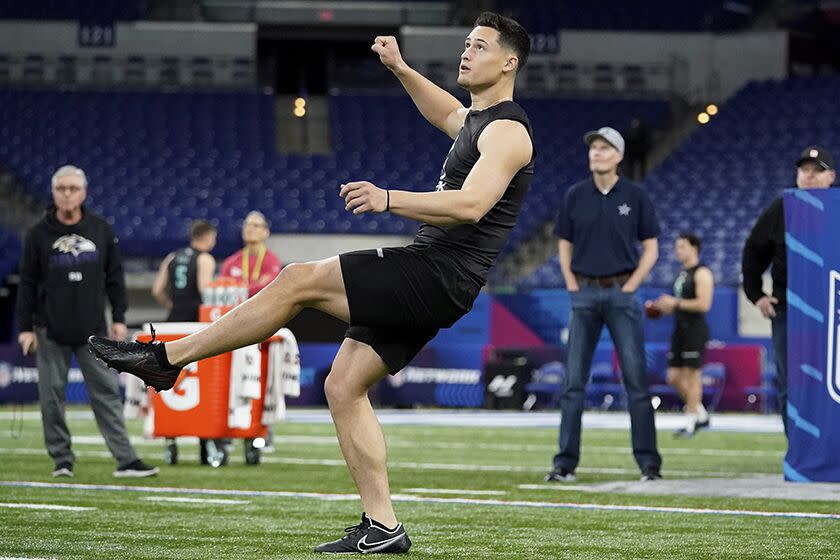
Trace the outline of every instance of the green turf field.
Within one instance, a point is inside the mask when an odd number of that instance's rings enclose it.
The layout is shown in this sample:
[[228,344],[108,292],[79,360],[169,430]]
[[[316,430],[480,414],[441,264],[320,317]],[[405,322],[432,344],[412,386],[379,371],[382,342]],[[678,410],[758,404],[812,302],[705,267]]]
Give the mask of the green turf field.
[[[28,418],[19,437],[10,435],[11,420],[0,421],[0,480],[41,482],[43,487],[0,486],[0,557],[115,559],[224,559],[317,558],[309,552],[314,544],[339,537],[344,527],[356,523],[361,511],[330,425],[288,423],[278,426],[277,450],[256,467],[244,465],[241,444],[234,451],[230,465],[219,469],[197,466],[197,443],[181,444],[181,465],[162,465],[162,442],[138,442],[141,457],[163,469],[156,478],[125,481],[111,477],[114,465],[92,420],[70,420],[77,457],[75,478],[52,479],[52,463],[44,451],[39,420]],[[629,509],[621,510],[549,507],[553,503],[788,512],[840,513],[838,502],[612,494],[556,489],[541,483],[556,447],[556,429],[520,428],[515,429],[412,426],[386,426],[393,493],[400,496],[394,504],[414,543],[410,558],[606,559],[611,558],[739,559],[840,558],[840,519],[804,519]],[[784,443],[782,434],[704,433],[692,440],[673,440],[668,433],[659,436],[666,479],[741,476],[779,472]],[[638,479],[638,473],[630,453],[628,431],[591,430],[584,433],[583,459],[578,472],[579,484]],[[89,508],[77,510],[32,509],[32,504]],[[140,422],[130,422],[132,436],[141,435]],[[186,492],[182,489],[218,489],[214,494]],[[77,487],[53,487],[56,481]],[[172,501],[187,499],[219,502]],[[116,487],[137,487],[135,492]]]

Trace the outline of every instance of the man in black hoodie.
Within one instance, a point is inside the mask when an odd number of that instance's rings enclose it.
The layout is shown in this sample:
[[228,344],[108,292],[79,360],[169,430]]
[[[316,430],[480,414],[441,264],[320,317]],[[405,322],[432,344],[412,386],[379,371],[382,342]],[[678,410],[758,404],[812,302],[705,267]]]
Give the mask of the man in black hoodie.
[[36,352],[39,377],[39,393],[45,441],[48,453],[55,462],[54,476],[73,476],[74,455],[71,449],[71,439],[64,415],[65,392],[71,355],[75,353],[85,380],[96,421],[109,449],[118,462],[114,477],[142,477],[155,475],[160,470],[141,461],[131,445],[126,431],[117,379],[91,355],[85,345],[89,335],[106,333],[104,296],[106,292],[111,304],[113,322],[109,335],[120,341],[128,334],[124,317],[127,305],[121,260],[112,228],[105,220],[84,208],[87,180],[81,169],[68,165],[58,169],[52,179],[53,206],[27,234],[21,264],[21,280],[17,303],[19,340],[23,353]]
[[[748,299],[755,304],[764,317],[771,320],[773,349],[776,368],[777,405],[787,434],[787,335],[786,312],[787,268],[784,213],[782,199],[780,195],[762,212],[752,229],[744,247],[742,263],[743,288]],[[797,162],[797,188],[804,189],[829,188],[834,182],[836,177],[833,159],[830,153],[820,146],[808,146],[801,154]],[[771,264],[772,294],[768,295],[762,290],[762,275]]]

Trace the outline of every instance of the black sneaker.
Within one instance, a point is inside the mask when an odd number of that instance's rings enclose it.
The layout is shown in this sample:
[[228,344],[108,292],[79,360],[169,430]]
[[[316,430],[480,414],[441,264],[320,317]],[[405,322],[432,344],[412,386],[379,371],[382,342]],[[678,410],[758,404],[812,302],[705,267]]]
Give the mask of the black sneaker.
[[576,482],[576,477],[573,471],[570,471],[566,469],[562,469],[558,470],[553,470],[547,474],[544,478],[544,482]]
[[67,462],[63,462],[58,464],[52,472],[52,477],[72,477],[74,476],[72,463]]
[[179,367],[171,365],[167,360],[163,343],[154,342],[155,334],[152,327],[152,341],[148,343],[117,341],[97,336],[91,336],[88,340],[88,345],[92,353],[110,367],[118,371],[127,372],[136,376],[158,392],[171,389],[174,385],[181,371]]
[[335,541],[321,544],[314,548],[314,552],[338,554],[391,553],[403,553],[408,552],[411,542],[402,524],[398,524],[396,528],[389,530],[372,520],[363,512],[361,524],[345,529],[346,535]]
[[642,475],[639,481],[647,482],[661,480],[662,476],[659,467],[647,467],[642,471]]
[[710,415],[707,414],[704,420],[696,422],[695,427],[696,429],[700,429],[707,428],[710,426]]
[[119,478],[140,478],[154,476],[159,473],[159,468],[150,466],[139,459],[137,459],[129,464],[119,468],[113,472],[113,476]]

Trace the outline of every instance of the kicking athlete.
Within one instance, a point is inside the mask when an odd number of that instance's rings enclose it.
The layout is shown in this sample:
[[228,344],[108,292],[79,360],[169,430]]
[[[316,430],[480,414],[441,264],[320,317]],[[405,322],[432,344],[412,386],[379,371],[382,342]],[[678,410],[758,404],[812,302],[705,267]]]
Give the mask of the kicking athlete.
[[423,222],[412,244],[403,247],[356,251],[315,262],[288,265],[269,286],[200,332],[167,344],[117,343],[101,337],[90,337],[91,350],[114,369],[135,374],[157,390],[171,389],[184,365],[267,339],[305,307],[318,309],[345,321],[350,325],[324,386],[342,453],[361,498],[364,511],[361,521],[338,540],[319,545],[314,551],[333,553],[406,552],[412,544],[392,508],[386,464],[386,440],[366,394],[386,374],[400,371],[442,328],[450,326],[470,310],[515,222],[533,173],[534,153],[530,123],[524,110],[512,100],[516,73],[527,61],[531,42],[525,29],[513,20],[494,13],[483,13],[465,40],[457,83],[471,94],[471,106],[465,108],[456,98],[409,67],[402,58],[395,37],[377,37],[371,48],[398,78],[426,120],[454,139],[436,188],[429,192],[387,190],[365,181],[341,184],[340,194],[352,214],[388,212]]

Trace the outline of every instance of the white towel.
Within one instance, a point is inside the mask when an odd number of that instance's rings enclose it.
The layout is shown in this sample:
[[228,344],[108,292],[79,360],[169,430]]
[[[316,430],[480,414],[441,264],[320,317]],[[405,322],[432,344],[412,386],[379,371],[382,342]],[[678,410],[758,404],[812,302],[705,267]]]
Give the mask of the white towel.
[[282,338],[283,356],[282,383],[282,392],[284,396],[300,397],[300,357],[298,345],[295,337],[289,329],[285,328],[278,331]]
[[268,376],[264,404],[262,423],[269,426],[286,417],[285,396],[300,396],[300,358],[298,345],[292,332],[286,328],[282,328],[277,334],[282,340],[270,343],[268,355]]
[[257,344],[232,351],[230,381],[228,427],[247,429],[251,424],[251,408],[252,400],[260,398],[261,394],[261,354]]
[[[231,368],[232,382],[231,386],[237,397],[244,399],[259,399],[261,396],[261,371],[262,359],[260,349],[258,344],[248,346],[237,349],[232,352],[232,359]],[[233,380],[235,378],[235,385]]]

